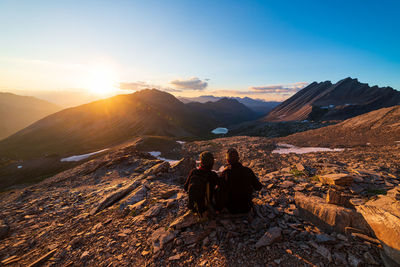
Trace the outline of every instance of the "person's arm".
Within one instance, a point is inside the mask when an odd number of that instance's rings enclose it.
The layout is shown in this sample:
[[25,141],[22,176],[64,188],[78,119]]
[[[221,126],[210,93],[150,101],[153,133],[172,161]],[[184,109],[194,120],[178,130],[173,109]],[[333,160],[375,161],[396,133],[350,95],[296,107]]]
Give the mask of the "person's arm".
[[192,174],[193,170],[191,170],[188,176],[184,185],[184,190],[187,191],[188,191],[188,187],[190,183],[190,181]]
[[249,168],[248,170],[249,170],[252,187],[257,191],[261,190],[262,189],[262,185],[259,181],[257,177],[255,175],[253,171]]

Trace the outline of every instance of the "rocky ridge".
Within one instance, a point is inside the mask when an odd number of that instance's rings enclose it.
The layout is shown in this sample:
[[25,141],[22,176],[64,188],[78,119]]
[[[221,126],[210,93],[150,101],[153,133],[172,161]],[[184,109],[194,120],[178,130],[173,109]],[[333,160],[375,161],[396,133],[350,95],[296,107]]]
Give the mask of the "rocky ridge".
[[[17,266],[32,264],[74,266],[90,265],[105,266],[122,266],[143,265],[156,266],[177,265],[202,266],[306,266],[361,266],[382,265],[386,259],[381,240],[382,236],[356,228],[358,224],[345,225],[339,229],[327,229],[320,221],[330,224],[329,218],[320,217],[319,221],[308,217],[327,213],[303,213],[308,210],[303,202],[315,197],[318,209],[323,209],[327,204],[335,215],[337,210],[344,212],[355,212],[366,203],[379,199],[378,195],[396,191],[399,185],[400,168],[399,145],[347,149],[341,152],[325,152],[301,154],[280,154],[270,153],[276,146],[270,139],[255,137],[232,137],[184,144],[183,160],[172,166],[167,162],[161,161],[128,145],[59,174],[40,183],[23,189],[6,192],[0,196],[0,258],[2,265]],[[223,164],[224,153],[231,145],[239,150],[244,165],[251,167],[264,185],[263,190],[254,196],[255,212],[250,216],[233,216],[223,214],[202,222],[186,211],[186,195],[182,189],[182,182],[201,151],[210,150],[216,155],[216,170]]]

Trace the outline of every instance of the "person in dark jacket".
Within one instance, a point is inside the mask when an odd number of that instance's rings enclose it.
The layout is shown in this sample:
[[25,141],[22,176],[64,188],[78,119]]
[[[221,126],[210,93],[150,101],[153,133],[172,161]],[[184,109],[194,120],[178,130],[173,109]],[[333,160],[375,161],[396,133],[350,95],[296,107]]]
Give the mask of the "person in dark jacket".
[[221,179],[223,182],[223,193],[224,197],[223,204],[227,209],[230,213],[234,214],[247,213],[251,210],[253,206],[252,197],[253,191],[257,190],[261,190],[262,184],[258,180],[253,171],[249,168],[242,165],[239,161],[239,155],[236,149],[230,148],[226,154],[226,158],[228,165],[224,170],[221,175]]
[[212,169],[214,162],[214,158],[211,152],[206,151],[200,154],[200,167],[195,169],[191,170],[187,179],[184,185],[184,189],[188,192],[189,197],[188,208],[194,212],[198,213],[201,217],[213,204],[213,200],[214,192],[216,186],[218,182],[219,177]]

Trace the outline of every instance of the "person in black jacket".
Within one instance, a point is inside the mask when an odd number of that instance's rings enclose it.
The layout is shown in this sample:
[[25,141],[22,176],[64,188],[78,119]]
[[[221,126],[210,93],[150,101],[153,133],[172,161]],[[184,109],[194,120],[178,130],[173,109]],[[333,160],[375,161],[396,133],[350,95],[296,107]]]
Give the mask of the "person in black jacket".
[[229,212],[233,214],[247,213],[253,208],[252,195],[253,191],[262,189],[262,184],[258,180],[253,171],[249,168],[242,165],[239,161],[239,155],[235,148],[230,148],[226,154],[226,158],[228,165],[221,174],[222,185],[223,203],[222,205],[226,207]]
[[200,167],[195,169],[191,170],[187,179],[184,185],[184,189],[188,192],[189,200],[188,204],[188,208],[201,216],[213,205],[214,191],[216,186],[218,182],[219,177],[212,169],[214,162],[214,158],[211,152],[206,151],[200,154]]

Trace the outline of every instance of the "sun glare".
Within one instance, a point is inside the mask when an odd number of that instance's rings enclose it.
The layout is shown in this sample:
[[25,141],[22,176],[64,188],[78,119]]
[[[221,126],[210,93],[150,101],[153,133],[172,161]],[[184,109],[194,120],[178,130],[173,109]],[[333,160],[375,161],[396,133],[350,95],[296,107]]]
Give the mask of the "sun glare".
[[117,76],[115,72],[111,69],[106,67],[95,67],[90,71],[86,86],[90,91],[91,93],[104,96],[109,95],[117,91],[118,89],[116,86],[117,80]]

